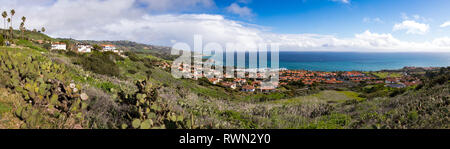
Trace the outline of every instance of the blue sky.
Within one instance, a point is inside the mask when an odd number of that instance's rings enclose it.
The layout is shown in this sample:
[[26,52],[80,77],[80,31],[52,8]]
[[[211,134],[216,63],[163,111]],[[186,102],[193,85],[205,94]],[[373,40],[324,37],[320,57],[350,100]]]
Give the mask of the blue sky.
[[[228,0],[216,0],[217,7],[225,8],[234,3],[238,3],[243,7],[248,7],[256,15],[250,19],[246,18],[240,18],[235,15],[225,12],[217,12],[232,18],[268,27],[270,27],[274,33],[292,34],[305,33],[330,34],[335,34],[344,37],[349,37],[354,35],[354,33],[362,32],[368,29],[375,32],[392,32],[392,27],[403,20],[405,15],[411,18],[417,16],[423,17],[416,22],[428,23],[431,27],[430,34],[418,36],[410,39],[419,38],[423,39],[443,35],[449,34],[450,29],[440,29],[439,26],[444,22],[450,20],[450,10],[450,1],[446,0],[351,0],[348,4],[341,1],[323,0],[280,0],[275,2],[272,0],[256,0],[250,1],[246,4]],[[405,38],[409,38],[403,32],[394,32],[393,34]],[[378,21],[366,21],[378,18]]]
[[205,43],[214,42],[224,45],[228,43],[244,44],[253,43],[280,43],[281,50],[298,51],[349,51],[370,52],[377,51],[450,52],[450,8],[450,1],[446,0],[32,0],[1,0],[0,10],[16,9],[16,21],[21,16],[27,16],[27,22],[25,26],[30,29],[45,26],[50,36],[80,39],[97,40],[129,40],[149,44],[171,46],[177,42],[192,43],[194,35],[201,35]]

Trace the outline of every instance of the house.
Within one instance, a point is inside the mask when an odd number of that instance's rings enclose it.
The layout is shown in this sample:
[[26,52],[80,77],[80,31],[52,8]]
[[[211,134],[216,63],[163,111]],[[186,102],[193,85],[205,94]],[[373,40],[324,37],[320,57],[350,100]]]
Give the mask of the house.
[[389,84],[385,86],[387,86],[393,88],[404,88],[407,86],[404,84]]
[[117,50],[115,45],[105,44],[103,45],[101,45],[104,52],[105,50],[105,52],[110,51],[115,53],[119,53],[119,51]]
[[356,71],[347,71],[349,72],[345,72],[341,75],[344,77],[362,77],[365,75],[361,73]]
[[93,47],[91,45],[85,44],[78,44],[77,47],[77,51],[83,53],[87,53],[91,52]]
[[247,80],[245,79],[240,78],[236,78],[236,80],[235,78],[233,82],[241,85],[247,82]]
[[42,40],[35,40],[36,43],[40,44],[44,44],[44,41]]
[[267,93],[276,91],[275,87],[273,86],[262,86],[259,88],[260,92]]
[[237,88],[235,87],[237,87],[235,83],[229,82],[222,82],[221,85],[228,88],[235,89]]
[[254,81],[251,83],[254,87],[256,85],[257,86],[261,85],[262,82],[260,81]]
[[398,83],[399,81],[399,79],[397,78],[386,78],[385,83],[388,84]]
[[211,78],[207,80],[210,80],[208,81],[215,85],[216,84],[220,82],[221,80],[222,79],[215,78]]
[[53,44],[52,42],[51,50],[66,50],[66,44],[61,42],[54,42]]
[[242,87],[242,91],[247,92],[254,92],[255,91],[255,87],[254,86],[246,85]]

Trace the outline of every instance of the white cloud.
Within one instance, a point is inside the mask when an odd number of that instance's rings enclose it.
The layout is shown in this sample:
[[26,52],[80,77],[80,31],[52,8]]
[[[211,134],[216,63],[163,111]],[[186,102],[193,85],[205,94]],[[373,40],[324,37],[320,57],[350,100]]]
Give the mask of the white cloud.
[[378,17],[374,18],[366,17],[364,19],[363,17],[363,22],[366,23],[384,23],[384,21],[383,21]]
[[351,0],[331,0],[334,2],[339,2],[347,4],[350,4]]
[[16,21],[18,21],[20,16],[27,16],[27,20],[26,24],[27,28],[39,28],[43,26],[47,28],[47,33],[53,37],[57,37],[72,38],[84,40],[129,40],[143,43],[167,46],[172,46],[172,41],[181,42],[192,44],[194,35],[198,34],[203,36],[204,43],[215,42],[222,44],[229,43],[245,44],[252,43],[271,42],[280,43],[280,50],[305,51],[356,51],[363,52],[367,51],[376,52],[415,51],[450,51],[450,38],[446,37],[438,38],[431,41],[417,42],[410,42],[402,41],[394,37],[390,34],[381,34],[368,31],[357,34],[351,38],[342,38],[332,35],[306,34],[280,34],[274,33],[256,26],[224,18],[222,15],[200,14],[156,14],[148,13],[150,8],[136,6],[137,2],[133,0],[60,0],[56,1],[50,0],[31,1],[27,3],[22,0],[12,1],[6,0],[0,1],[3,5],[0,6],[1,10],[6,10],[12,8],[16,8]]
[[417,14],[409,16],[405,13],[401,13],[401,16],[402,20],[413,20],[419,22],[429,22],[433,20],[431,18],[427,18],[419,15]]
[[450,21],[448,21],[444,22],[441,26],[440,24],[440,27],[443,28],[450,26]]
[[236,2],[244,4],[248,4],[252,2],[252,0],[239,0]]
[[430,27],[428,24],[424,24],[416,22],[417,21],[410,20],[406,20],[401,23],[394,24],[393,31],[406,30],[406,33],[409,34],[418,34],[422,35],[428,32]]
[[150,10],[155,11],[180,11],[200,9],[206,9],[215,7],[215,2],[212,0],[136,0],[136,4],[146,7]]
[[248,18],[253,17],[254,15],[251,9],[245,6],[238,6],[240,5],[236,3],[232,3],[231,5],[226,8],[226,10],[230,13],[238,15],[241,17]]

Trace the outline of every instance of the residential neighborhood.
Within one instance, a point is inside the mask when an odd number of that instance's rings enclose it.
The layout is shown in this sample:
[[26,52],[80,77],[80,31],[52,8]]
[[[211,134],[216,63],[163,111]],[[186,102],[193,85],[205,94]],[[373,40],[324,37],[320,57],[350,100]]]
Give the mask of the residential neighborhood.
[[[241,69],[235,69],[236,73],[243,72],[245,75],[241,77],[234,78],[234,75],[229,74],[217,71],[213,69],[208,69],[208,72],[204,72],[205,69],[200,65],[191,66],[187,64],[174,64],[172,69],[177,69],[183,73],[187,74],[188,78],[196,80],[203,77],[210,76],[208,77],[215,76],[207,80],[212,84],[235,90],[237,89],[243,92],[260,92],[264,93],[275,92],[282,86],[288,85],[294,82],[300,82],[305,85],[305,87],[314,85],[315,84],[343,85],[354,84],[385,84],[386,87],[397,88],[403,88],[416,85],[422,83],[419,78],[404,73],[399,76],[389,77],[382,78],[367,72],[352,71],[336,72],[308,71],[306,70],[295,70],[279,69],[279,83],[267,86],[262,86],[262,82],[269,80],[263,76],[269,74],[274,70],[266,69],[267,70],[261,69],[256,70],[254,69],[249,70]],[[229,78],[233,78],[235,79],[227,79]]]

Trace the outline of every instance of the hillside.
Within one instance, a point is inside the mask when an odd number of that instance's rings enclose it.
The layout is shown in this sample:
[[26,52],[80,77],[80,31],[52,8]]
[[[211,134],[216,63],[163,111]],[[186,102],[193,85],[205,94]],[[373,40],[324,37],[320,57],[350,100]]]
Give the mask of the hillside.
[[123,50],[126,52],[130,52],[142,54],[150,54],[157,57],[168,60],[173,60],[178,56],[174,56],[170,55],[171,49],[170,47],[158,46],[144,44],[131,41],[123,41],[125,40],[119,41],[101,41],[85,40],[81,40],[67,39],[62,38],[57,40],[69,41],[73,43],[85,43],[93,45],[110,44],[116,45],[117,47],[118,48]]
[[442,68],[439,72],[429,71],[422,79],[425,84],[401,90],[387,90],[381,86],[379,90],[367,92],[363,87],[333,89],[317,87],[304,91],[286,88],[282,92],[266,93],[247,93],[228,89],[211,83],[204,79],[196,80],[173,78],[168,69],[160,65],[171,60],[156,53],[164,53],[167,49],[125,41],[84,41],[92,44],[111,43],[128,50],[127,56],[123,57],[111,52],[101,52],[83,53],[48,51],[43,45],[32,41],[40,40],[59,41],[63,39],[54,39],[40,33],[31,32],[26,34],[26,40],[14,39],[15,46],[11,47],[1,46],[0,51],[0,128],[48,128],[93,129],[104,128],[111,129],[186,128],[190,129],[225,128],[243,128],[247,129],[266,128],[348,129],[369,128],[391,129],[396,128],[449,128],[449,68]]

